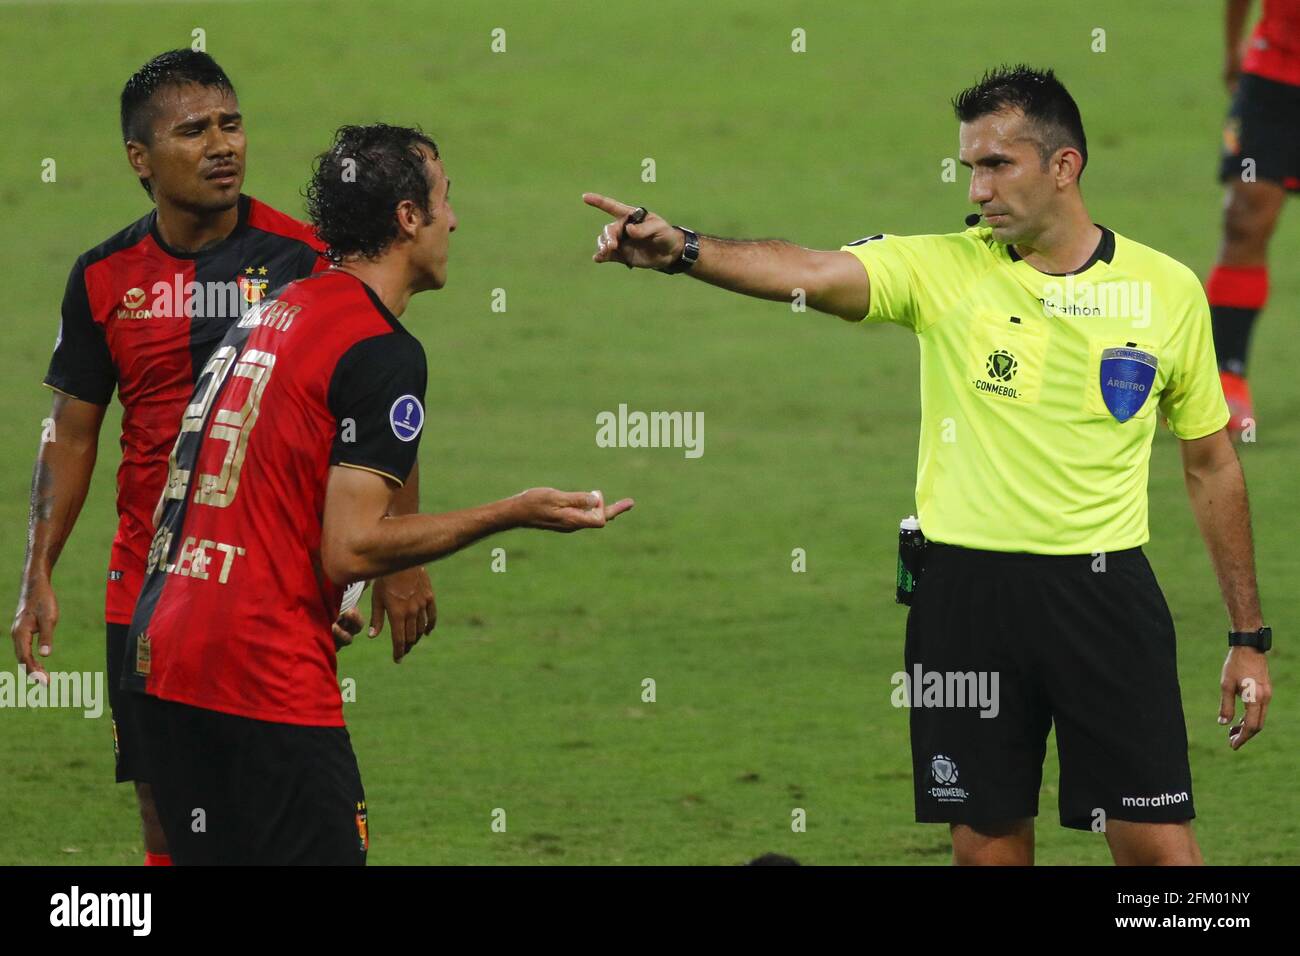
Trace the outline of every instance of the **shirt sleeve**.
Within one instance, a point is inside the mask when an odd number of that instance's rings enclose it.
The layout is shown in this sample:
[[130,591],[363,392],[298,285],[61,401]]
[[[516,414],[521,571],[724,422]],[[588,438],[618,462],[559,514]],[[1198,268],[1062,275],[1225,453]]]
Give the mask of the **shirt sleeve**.
[[1173,350],[1174,364],[1160,399],[1160,406],[1173,434],[1180,439],[1189,440],[1204,437],[1221,429],[1229,420],[1229,412],[1220,381],[1213,342],[1210,312],[1205,294],[1193,277],[1194,289],[1181,321],[1177,323]]
[[348,349],[337,363],[328,394],[329,407],[337,423],[329,464],[349,466],[378,473],[401,486],[415,464],[425,416],[423,405],[427,374],[425,354],[419,342],[407,333],[395,332],[361,340]]
[[864,319],[869,322],[892,322],[921,333],[936,321],[954,294],[959,292],[980,269],[978,243],[967,233],[935,235],[899,236],[880,234],[858,240],[840,248],[858,258],[867,270],[870,284],[870,308]]
[[102,326],[94,321],[85,284],[84,264],[80,260],[71,271],[64,294],[59,332],[44,384],[81,400],[105,406],[110,402],[117,380],[116,371]]

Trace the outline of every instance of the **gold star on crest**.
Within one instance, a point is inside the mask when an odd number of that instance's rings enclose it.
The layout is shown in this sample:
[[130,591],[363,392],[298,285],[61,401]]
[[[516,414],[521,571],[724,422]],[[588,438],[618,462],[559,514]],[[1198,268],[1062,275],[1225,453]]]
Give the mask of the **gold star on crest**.
[[258,275],[264,276],[268,274],[268,269],[265,267],[259,267],[258,271]]
[[244,271],[246,275],[252,275],[254,271],[253,267],[249,266],[251,267],[247,267]]

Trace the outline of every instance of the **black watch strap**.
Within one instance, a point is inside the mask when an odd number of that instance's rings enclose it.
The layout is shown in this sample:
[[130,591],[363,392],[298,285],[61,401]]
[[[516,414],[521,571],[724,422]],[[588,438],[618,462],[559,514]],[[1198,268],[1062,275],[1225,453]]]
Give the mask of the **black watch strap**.
[[1266,652],[1272,648],[1272,636],[1271,627],[1264,626],[1257,631],[1249,632],[1229,632],[1228,639],[1229,647],[1244,646],[1256,648],[1262,652]]
[[689,271],[698,259],[700,252],[699,235],[686,227],[674,226],[684,234],[685,238],[684,246],[681,254],[675,262],[658,270],[666,274],[676,274]]

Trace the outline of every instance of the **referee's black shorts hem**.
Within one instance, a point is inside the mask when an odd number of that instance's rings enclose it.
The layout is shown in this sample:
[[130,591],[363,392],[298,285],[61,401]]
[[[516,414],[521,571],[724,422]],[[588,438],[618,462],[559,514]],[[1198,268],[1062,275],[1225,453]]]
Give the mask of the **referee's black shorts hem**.
[[930,543],[908,618],[905,665],[909,680],[945,689],[929,698],[913,689],[909,697],[916,821],[993,825],[1037,816],[1047,738],[1054,725],[1060,765],[1059,818],[1064,828],[1103,830],[1107,821],[1178,822],[1194,818],[1186,731],[1177,676],[1174,625],[1152,571],[1139,548],[1095,555],[1051,556],[980,551]]

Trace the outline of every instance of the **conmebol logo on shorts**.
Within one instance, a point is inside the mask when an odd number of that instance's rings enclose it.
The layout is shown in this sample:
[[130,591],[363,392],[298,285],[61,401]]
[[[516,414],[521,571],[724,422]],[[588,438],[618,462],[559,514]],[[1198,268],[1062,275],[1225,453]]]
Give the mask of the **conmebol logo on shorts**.
[[942,803],[965,802],[969,794],[965,789],[956,785],[959,776],[956,761],[942,754],[935,754],[931,760],[931,771],[933,779],[938,786],[932,787],[926,792]]

